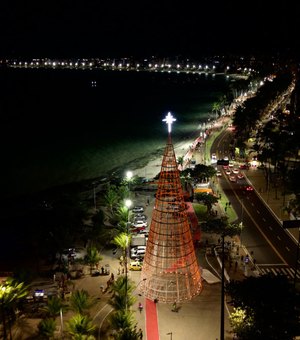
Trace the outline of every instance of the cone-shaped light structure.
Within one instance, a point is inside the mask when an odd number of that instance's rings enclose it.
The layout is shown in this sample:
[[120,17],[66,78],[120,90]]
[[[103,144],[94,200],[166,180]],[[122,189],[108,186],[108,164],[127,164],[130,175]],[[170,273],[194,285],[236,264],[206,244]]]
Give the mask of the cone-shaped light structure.
[[199,267],[194,248],[188,217],[186,210],[180,178],[174,150],[171,140],[171,125],[174,120],[173,116],[169,113],[165,120],[168,125],[168,129],[169,135],[163,158],[159,180],[147,244],[146,254],[144,259],[141,277],[141,291],[145,297],[151,300],[157,299],[160,302],[170,303],[189,300],[200,293],[202,289],[201,277]]

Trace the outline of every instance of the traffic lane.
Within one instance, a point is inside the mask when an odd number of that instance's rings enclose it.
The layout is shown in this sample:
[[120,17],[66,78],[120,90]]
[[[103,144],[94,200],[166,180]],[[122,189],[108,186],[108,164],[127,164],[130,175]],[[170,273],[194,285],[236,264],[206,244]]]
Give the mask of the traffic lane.
[[287,263],[292,267],[296,259],[297,246],[282,227],[281,223],[277,220],[257,194],[253,192],[250,197],[248,208],[251,215],[256,220],[262,231],[268,239],[280,254],[286,263]]
[[258,264],[275,264],[284,263],[283,260],[272,244],[262,232],[261,233],[260,223],[249,211],[249,202],[250,198],[248,195],[244,200],[243,205],[244,203],[243,222],[244,226],[243,237],[245,241],[243,242],[250,253],[252,250],[254,253],[254,257],[257,261]]
[[242,243],[246,247],[249,252],[253,251],[257,263],[271,263],[273,264],[282,263],[282,261],[278,255],[260,231],[255,220],[251,216],[248,211],[248,206],[250,203],[250,194],[246,194],[246,196],[239,183],[233,183],[229,182],[223,184],[223,190],[225,194],[228,198],[232,206],[235,210],[239,218],[239,222],[243,222],[244,227],[242,231],[241,239]]

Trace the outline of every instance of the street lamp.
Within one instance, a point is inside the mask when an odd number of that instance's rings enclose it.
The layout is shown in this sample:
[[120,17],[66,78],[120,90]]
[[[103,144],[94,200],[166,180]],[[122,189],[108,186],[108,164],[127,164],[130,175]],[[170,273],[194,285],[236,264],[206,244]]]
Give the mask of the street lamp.
[[61,337],[63,340],[63,315],[62,308],[60,308],[60,322],[61,326],[60,324],[61,330],[60,328],[61,333]]
[[133,176],[133,172],[131,171],[127,171],[126,174],[126,179],[128,183],[128,188],[130,191],[130,182]]
[[170,335],[170,340],[172,340],[172,332],[170,332],[165,335]]
[[128,210],[127,223],[127,235],[125,261],[125,283],[126,305],[126,309],[127,311],[128,289],[128,257],[129,239],[129,233],[130,213],[129,209],[132,204],[132,202],[130,199],[126,199],[125,202],[125,206],[126,206]]
[[241,199],[241,222],[239,224],[240,230],[241,228],[240,239],[240,243],[242,247],[242,231],[244,226],[243,223],[244,208],[243,205],[243,199]]

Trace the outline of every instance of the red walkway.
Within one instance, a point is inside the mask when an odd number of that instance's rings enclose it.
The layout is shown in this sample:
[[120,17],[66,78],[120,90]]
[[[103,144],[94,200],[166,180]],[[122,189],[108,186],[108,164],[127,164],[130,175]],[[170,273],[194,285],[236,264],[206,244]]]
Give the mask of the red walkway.
[[158,321],[156,305],[152,300],[146,299],[146,328],[147,340],[159,340]]

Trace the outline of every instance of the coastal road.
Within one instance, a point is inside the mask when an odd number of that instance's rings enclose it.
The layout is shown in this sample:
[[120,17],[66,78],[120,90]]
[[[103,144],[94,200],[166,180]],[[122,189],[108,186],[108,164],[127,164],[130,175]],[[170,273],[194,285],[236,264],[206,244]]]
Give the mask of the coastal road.
[[[242,244],[246,247],[249,252],[253,252],[253,259],[254,257],[259,268],[264,268],[278,266],[284,268],[288,268],[288,272],[290,279],[295,273],[294,268],[295,268],[297,253],[297,245],[282,227],[282,225],[269,207],[265,205],[259,194],[255,189],[252,191],[246,191],[244,188],[248,183],[246,178],[242,180],[237,180],[237,182],[230,182],[227,176],[223,170],[223,176],[218,179],[219,184],[227,197],[232,206],[235,210],[239,218],[239,222],[243,222],[244,227],[242,233]],[[229,145],[232,135],[229,127],[215,140],[210,153],[215,153],[223,158],[223,156],[228,154]],[[298,271],[297,277],[300,278],[300,271]],[[247,171],[245,171],[245,176],[247,176]],[[282,273],[286,273],[283,269]]]

